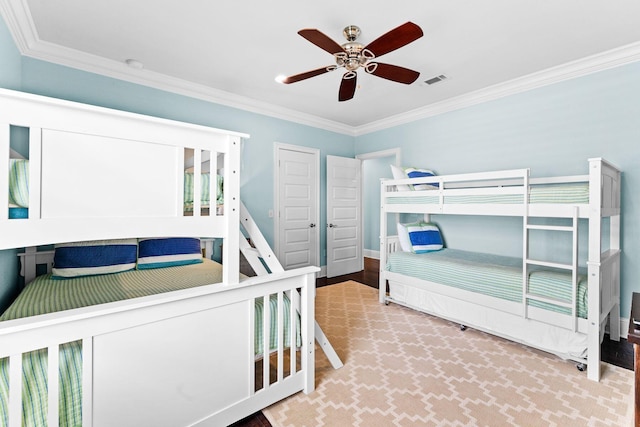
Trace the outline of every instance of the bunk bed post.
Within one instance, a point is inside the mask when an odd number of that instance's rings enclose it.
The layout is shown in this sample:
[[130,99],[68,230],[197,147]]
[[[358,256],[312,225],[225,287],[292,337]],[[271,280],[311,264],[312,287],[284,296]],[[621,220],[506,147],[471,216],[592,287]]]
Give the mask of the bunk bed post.
[[[612,196],[614,200],[614,204],[617,209],[616,214],[609,217],[610,236],[609,243],[610,250],[619,253],[621,248],[620,235],[621,230],[620,213],[621,173],[616,168],[615,186],[614,190],[615,192]],[[611,340],[620,341],[620,257],[618,256],[613,286],[614,304],[609,317],[609,336]]]
[[522,313],[524,318],[528,318],[528,302],[527,298],[528,290],[528,271],[529,249],[529,171],[528,168],[523,176],[522,188],[523,192],[522,196],[523,206],[522,216],[523,226],[523,242],[522,265]]
[[303,388],[303,392],[307,394],[311,393],[315,388],[315,340],[314,331],[315,309],[315,273],[312,272],[305,275],[303,279],[305,282],[301,289],[300,297],[300,304],[305,315],[301,317],[301,324],[302,336],[307,338],[302,344],[301,355],[302,353],[301,367],[304,373]]
[[589,219],[588,269],[588,319],[587,358],[587,375],[590,380],[600,381],[600,329],[601,325],[600,318],[601,303],[600,305],[601,291],[600,287],[601,279],[601,243],[600,239],[602,226],[601,222],[602,200],[602,163],[601,159],[589,159]]
[[[225,189],[227,193],[234,196],[224,198],[224,215],[228,224],[240,224],[240,196],[239,174],[240,164],[240,137],[236,136],[229,136],[230,140],[228,155],[225,158],[224,177]],[[238,230],[229,231],[224,239],[223,250],[223,282],[227,284],[235,284],[239,283],[239,272],[240,268],[239,259],[239,234]],[[227,226],[228,231],[234,227]]]
[[381,202],[380,221],[380,235],[379,240],[380,240],[379,263],[379,303],[385,303],[386,297],[386,279],[384,274],[384,270],[387,260],[387,214],[385,208],[385,195],[386,189],[385,180],[381,178],[381,191],[380,198]]
[[[0,162],[0,200],[5,200],[0,207],[0,220],[8,219],[8,211],[7,202],[9,198],[9,162]],[[10,157],[10,124],[3,123],[0,127],[0,155]]]

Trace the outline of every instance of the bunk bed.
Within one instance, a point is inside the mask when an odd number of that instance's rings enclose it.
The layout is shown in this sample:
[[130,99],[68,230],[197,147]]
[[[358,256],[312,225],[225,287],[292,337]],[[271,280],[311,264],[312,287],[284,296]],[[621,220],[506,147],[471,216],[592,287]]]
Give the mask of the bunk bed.
[[[27,285],[0,320],[0,405],[4,405],[0,422],[9,425],[64,425],[75,416],[82,425],[227,425],[301,390],[308,393],[314,389],[314,306],[315,266],[244,279],[239,273],[240,224],[240,143],[244,134],[0,89],[0,250],[11,249],[21,253]],[[166,279],[151,278],[157,289],[116,297],[92,293],[86,301],[60,307],[40,308],[22,296],[36,293],[41,277],[30,283],[40,263],[51,273],[50,251],[36,250],[38,246],[55,244],[54,252],[74,241],[73,248],[109,243],[118,246],[135,245],[134,268],[104,275],[54,279],[48,286],[65,290],[74,298],[91,287],[101,288],[103,279],[132,283],[126,276],[150,273],[154,269],[140,270],[143,241],[180,240],[186,238],[223,238],[223,266],[191,253],[188,258],[201,260],[157,269]],[[28,141],[28,188],[18,205],[10,190],[10,173],[15,167],[14,139],[26,133]],[[218,209],[208,209],[208,200],[185,196],[185,176],[189,176],[190,194],[216,194],[218,184],[224,181],[224,197],[217,197]],[[31,379],[34,365],[42,366],[40,380],[45,397]],[[202,176],[216,171],[223,175],[218,182]],[[146,267],[158,267],[152,250]],[[200,282],[179,284],[200,274]],[[78,413],[68,414],[70,405]],[[204,192],[201,185],[212,186]]]
[[[598,381],[600,377],[600,345],[606,327],[612,340],[620,340],[620,171],[602,158],[588,159],[588,174],[576,176],[532,178],[528,169],[437,176],[427,170],[404,177],[395,172],[394,179],[381,181],[380,302],[400,304],[459,323],[463,329],[468,326],[537,348],[577,362],[582,371],[586,363],[588,379]],[[522,218],[523,251],[520,258],[474,253],[435,245],[425,250],[407,235],[409,230],[415,237],[438,243],[437,238],[425,234],[439,231],[430,221],[434,215],[508,216]],[[570,262],[541,258],[530,249],[540,233],[568,233],[571,243]],[[586,265],[579,263],[579,229],[586,225],[588,231]],[[424,214],[423,220],[403,224],[399,221],[400,214]],[[396,214],[398,234],[390,236],[388,230],[391,214]]]

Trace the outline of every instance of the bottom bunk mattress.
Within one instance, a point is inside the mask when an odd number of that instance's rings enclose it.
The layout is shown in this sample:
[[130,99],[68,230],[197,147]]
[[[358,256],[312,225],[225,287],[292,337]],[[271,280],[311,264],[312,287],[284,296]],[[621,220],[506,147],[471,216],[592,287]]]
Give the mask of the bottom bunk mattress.
[[[518,258],[471,252],[446,248],[439,251],[418,254],[406,252],[397,252],[390,254],[386,267],[387,271],[393,272],[444,285],[504,300],[518,303],[522,303],[522,260]],[[532,267],[528,279],[528,288],[530,294],[567,303],[572,302],[572,278],[570,272],[555,271]],[[586,318],[588,302],[587,297],[587,276],[580,273],[577,285],[576,310],[578,317]],[[564,314],[571,314],[571,310],[565,307],[529,299],[528,305]],[[396,289],[391,288],[391,297],[394,298]]]
[[[119,273],[63,279],[54,279],[51,274],[41,275],[29,284],[7,310],[0,317],[0,321],[4,321],[146,296],[211,284],[220,283],[222,279],[222,265],[204,258],[203,263],[173,267],[142,270],[133,270]],[[82,353],[80,340],[61,345],[59,354],[60,378],[60,425],[67,426],[82,425]],[[48,363],[47,348],[28,353],[23,356],[23,425],[36,426],[46,426],[47,408],[47,369]],[[9,379],[9,358],[0,359],[0,425],[8,425]],[[263,345],[263,299],[258,297],[255,301],[255,351],[257,357],[261,356]],[[278,347],[277,326],[277,294],[270,297],[271,328],[270,349],[274,351]],[[290,342],[289,298],[284,295],[284,343]],[[297,347],[301,346],[300,329],[300,318],[296,322]]]

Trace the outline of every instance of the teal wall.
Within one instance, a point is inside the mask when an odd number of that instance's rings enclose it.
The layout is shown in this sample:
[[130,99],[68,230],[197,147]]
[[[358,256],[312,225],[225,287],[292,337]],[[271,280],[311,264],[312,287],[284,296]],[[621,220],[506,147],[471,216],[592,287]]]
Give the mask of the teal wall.
[[[400,147],[405,165],[429,168],[440,174],[460,173],[507,169],[530,168],[532,176],[587,174],[587,158],[601,156],[622,169],[622,254],[621,315],[628,318],[632,291],[640,291],[640,228],[637,221],[640,216],[640,204],[636,201],[640,186],[640,62],[628,65],[525,92],[358,137],[355,144],[356,154]],[[486,251],[506,255],[522,253],[521,220],[508,218],[433,216],[432,220],[440,225],[448,247]],[[547,246],[547,255],[560,256],[567,241]],[[586,234],[582,233],[581,241],[586,244]],[[375,207],[367,205],[365,212]],[[580,258],[587,257],[584,250]]]
[[382,157],[370,159],[363,161],[362,175],[363,189],[362,199],[363,203],[367,208],[363,210],[364,214],[363,223],[363,244],[365,250],[380,251],[380,239],[379,241],[380,229],[379,225],[380,217],[380,186],[378,184],[381,178],[392,179],[389,163],[395,163],[395,156]]

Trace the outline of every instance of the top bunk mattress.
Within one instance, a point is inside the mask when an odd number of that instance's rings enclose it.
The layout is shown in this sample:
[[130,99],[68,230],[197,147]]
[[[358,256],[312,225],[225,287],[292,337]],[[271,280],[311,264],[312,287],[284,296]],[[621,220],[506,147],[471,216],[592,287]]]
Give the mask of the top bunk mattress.
[[50,273],[38,277],[28,284],[20,295],[0,317],[0,321],[10,320],[95,305],[201,286],[222,282],[222,265],[208,259],[203,259],[203,263],[172,267],[141,270],[133,270],[112,274],[97,275],[63,279],[53,279]]
[[[571,183],[531,185],[529,189],[529,204],[589,204],[589,184],[585,182]],[[523,204],[523,196],[518,194],[481,194],[479,189],[473,189],[478,194],[458,195],[445,195],[443,203],[448,204]],[[405,192],[387,195],[385,203],[392,204],[440,204],[439,191],[435,190],[410,191],[410,196]]]
[[[522,303],[522,260],[518,258],[471,252],[446,248],[439,251],[418,254],[407,252],[395,252],[389,255],[386,270],[428,281],[513,302]],[[571,273],[533,268],[529,273],[529,292],[535,295],[569,303],[571,299],[572,288]],[[586,319],[588,306],[587,291],[587,277],[583,274],[578,276],[577,298],[577,316]],[[565,314],[571,314],[569,310],[561,306],[530,300],[528,305]]]

